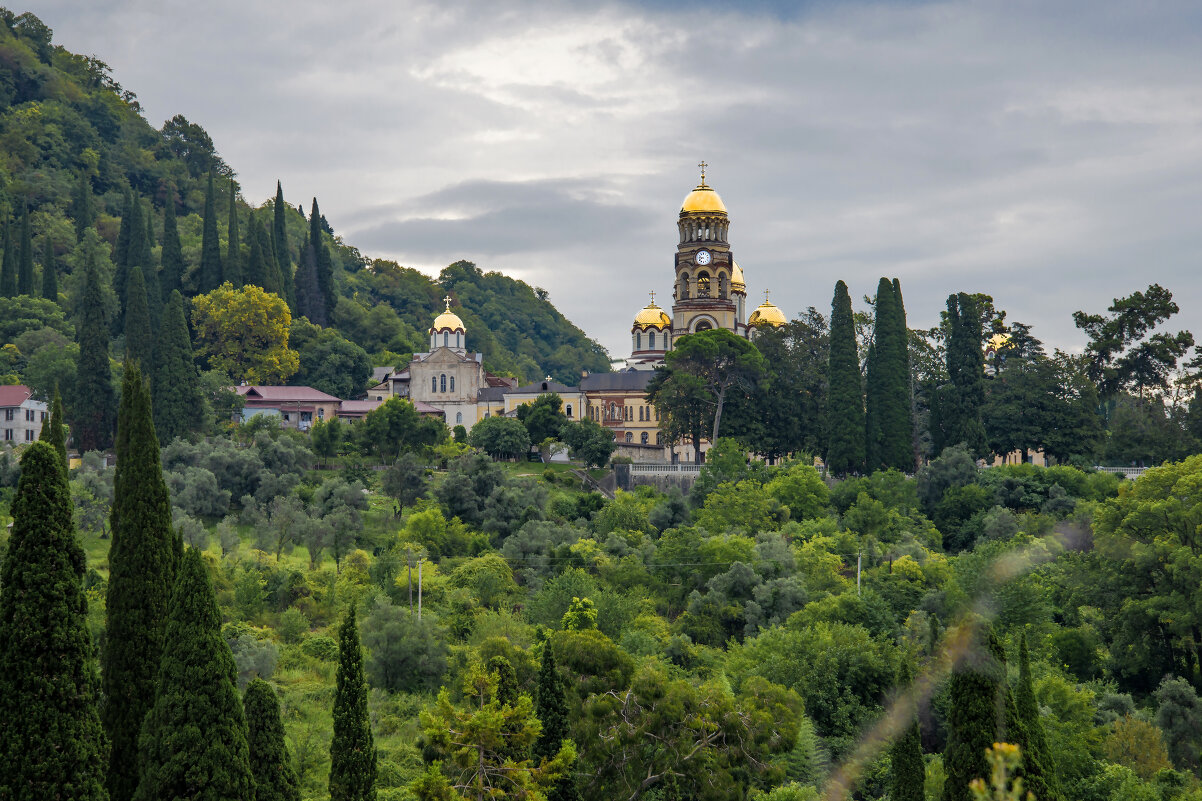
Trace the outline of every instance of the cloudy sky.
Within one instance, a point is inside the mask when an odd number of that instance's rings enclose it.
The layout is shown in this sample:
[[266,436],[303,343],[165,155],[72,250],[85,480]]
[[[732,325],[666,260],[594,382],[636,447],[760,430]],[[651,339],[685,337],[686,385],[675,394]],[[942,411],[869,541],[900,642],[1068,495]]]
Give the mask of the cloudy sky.
[[790,316],[811,304],[828,313],[833,283],[842,277],[857,297],[873,291],[880,275],[900,277],[912,327],[933,325],[949,291],[982,291],[1051,345],[1075,349],[1084,343],[1069,317],[1074,309],[1101,311],[1115,297],[1160,281],[1183,307],[1178,323],[1202,336],[1202,7],[1191,0],[1046,2],[681,2],[637,3],[246,0],[42,0],[33,7],[68,49],[100,56],[139,98],[152,125],[180,113],[207,129],[255,204],[271,197],[278,176],[293,204],[315,196],[336,231],[362,251],[430,272],[462,257],[546,288],[561,311],[618,356],[629,351],[629,321],[651,290],[670,298],[676,215],[703,159],[732,216],[731,241],[757,303],[766,287]]

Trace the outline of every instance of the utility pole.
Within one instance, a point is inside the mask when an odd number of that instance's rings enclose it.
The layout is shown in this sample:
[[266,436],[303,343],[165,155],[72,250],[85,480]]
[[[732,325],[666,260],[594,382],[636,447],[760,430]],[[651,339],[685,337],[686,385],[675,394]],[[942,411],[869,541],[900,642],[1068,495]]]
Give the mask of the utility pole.
[[857,552],[857,596],[860,596],[861,580],[862,552]]
[[422,602],[422,564],[423,560],[419,558],[418,567],[418,597],[417,616],[419,621],[421,620]]
[[407,561],[407,582],[410,614],[412,615],[413,611],[413,599],[412,576],[412,569],[411,550],[407,547],[406,551]]

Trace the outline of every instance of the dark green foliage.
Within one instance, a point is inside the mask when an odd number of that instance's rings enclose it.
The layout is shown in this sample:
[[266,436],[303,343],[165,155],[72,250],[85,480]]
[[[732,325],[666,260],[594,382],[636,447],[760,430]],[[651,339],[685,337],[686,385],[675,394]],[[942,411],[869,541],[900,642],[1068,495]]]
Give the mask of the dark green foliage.
[[66,436],[67,432],[64,421],[62,403],[59,389],[56,383],[51,408],[51,414],[43,424],[39,440],[47,442],[54,447],[60,457],[65,472],[68,466],[66,444]]
[[327,325],[326,307],[318,272],[317,257],[311,242],[307,241],[305,246],[302,250],[300,259],[295,276],[295,313],[299,316],[304,316],[313,324],[323,326]]
[[[240,242],[236,185],[231,178],[229,189],[227,253],[223,267],[222,278],[223,282],[229,282],[236,288],[242,286],[245,282],[245,276],[240,248]],[[253,231],[253,216],[251,226]]]
[[983,457],[988,451],[986,434],[982,419],[982,412],[985,398],[984,379],[984,358],[982,350],[982,324],[976,297],[964,292],[947,297],[948,338],[947,343],[947,367],[950,383],[937,391],[936,408],[932,410],[932,433],[936,455],[948,446],[964,442],[975,457]]
[[146,290],[141,267],[135,266],[130,270],[126,293],[127,305],[125,317],[125,355],[127,359],[135,361],[149,374],[153,363],[153,337]]
[[222,282],[223,271],[222,267],[218,234],[214,192],[214,172],[209,170],[202,224],[202,240],[197,291],[201,293],[207,293],[218,287]]
[[154,222],[152,205],[148,205],[143,216],[144,224],[144,234],[140,259],[137,264],[142,268],[148,307],[152,329],[157,333],[161,319],[163,302],[157,268],[154,263],[152,251],[155,240],[153,227]]
[[183,307],[183,298],[177,290],[172,292],[166,306],[158,344],[155,374],[152,382],[153,412],[156,431],[160,442],[166,443],[197,429],[200,419],[198,413],[201,403],[198,373],[193,360],[193,354]]
[[0,589],[0,762],[0,797],[16,799],[63,799],[104,801],[104,759],[107,748],[97,709],[99,689],[94,649],[86,623],[87,605],[82,584],[87,559],[75,538],[70,492],[60,455],[47,443],[35,443],[22,455],[20,479],[12,506],[13,523]]
[[943,761],[946,776],[941,801],[972,801],[969,784],[973,779],[989,776],[989,767],[985,757],[985,751],[1004,735],[1006,705],[1005,666],[997,641],[992,634],[978,633],[965,639],[967,651],[951,675],[949,692],[948,735]]
[[[911,708],[911,716],[890,749],[890,759],[892,778],[892,791],[889,801],[925,801],[925,768],[923,758],[920,727],[917,718],[913,716]],[[900,673],[898,690],[907,693],[912,676],[908,664]]]
[[520,406],[517,411],[517,418],[526,428],[531,442],[537,445],[548,439],[559,439],[561,431],[568,421],[562,411],[562,398],[556,393],[545,393],[538,396],[534,402]]
[[908,335],[899,282],[880,278],[876,299],[874,333],[867,361],[865,457],[868,471],[892,468],[913,473],[915,461],[912,442],[913,434],[910,399],[908,345]]
[[119,257],[115,262],[114,289],[118,298],[118,312],[114,322],[114,333],[120,333],[124,326],[124,320],[128,305],[127,293],[130,271],[134,266],[145,267],[142,263],[146,234],[141,201],[136,194],[130,196],[130,202],[122,221],[124,226],[128,216],[128,240],[123,260]]
[[618,446],[608,429],[588,417],[584,417],[576,422],[571,422],[563,426],[561,433],[562,441],[569,446],[573,455],[593,467],[603,467]]
[[17,279],[17,294],[33,296],[34,292],[34,263],[30,214],[29,209],[24,209],[21,218]]
[[[447,667],[447,652],[446,633],[431,623],[428,616],[420,620],[408,607],[379,602],[365,619],[363,642],[370,654],[365,667],[373,688],[412,693],[435,691],[444,679]],[[417,581],[416,572],[410,573],[415,594]]]
[[322,236],[321,217],[315,197],[312,203],[310,219],[310,237],[309,241],[314,251],[317,280],[321,295],[325,306],[324,311],[326,320],[331,319],[337,300],[333,274],[333,267],[330,252]]
[[[402,508],[406,508],[414,504],[426,491],[429,485],[428,469],[423,459],[413,453],[405,453],[381,475],[381,483],[383,491],[395,499]],[[322,425],[328,431],[336,420]],[[318,437],[314,425],[314,439]]]
[[329,789],[331,801],[371,801],[375,800],[376,756],[368,710],[367,687],[364,675],[361,649],[357,630],[355,611],[352,607],[339,629],[339,662],[333,712],[333,738],[330,748],[331,767],[329,777]]
[[109,329],[102,289],[96,265],[90,259],[85,268],[84,298],[80,306],[78,376],[71,404],[76,445],[80,452],[106,449],[112,444],[116,413],[116,403],[111,381],[111,371],[109,361]]
[[1014,695],[1016,722],[1015,731],[1010,732],[1009,740],[1019,745],[1021,750],[1021,772],[1025,789],[1033,793],[1039,801],[1058,801],[1062,798],[1056,771],[1054,758],[1048,746],[1040,716],[1039,705],[1036,699],[1032,679],[1026,633],[1020,638],[1018,683]]
[[864,467],[865,428],[862,381],[850,298],[846,284],[841,280],[836,284],[832,307],[828,380],[829,384],[827,413],[828,435],[827,468],[836,475],[845,475],[862,471]]
[[280,272],[281,287],[282,295],[291,308],[295,308],[295,294],[291,261],[288,249],[286,230],[286,206],[284,201],[281,182],[277,181],[277,191],[273,206],[272,242],[278,268]]
[[535,712],[542,725],[541,733],[533,748],[535,757],[551,759],[559,750],[563,741],[570,736],[570,720],[566,694],[563,683],[555,664],[553,649],[548,645],[544,646],[538,679],[538,687],[536,697]]
[[269,286],[267,290],[283,297],[283,287],[280,269],[275,256],[275,249],[270,227],[265,224],[261,216],[256,215],[255,232],[259,241],[264,261],[264,269]]
[[13,239],[18,235],[10,221],[5,227],[4,236],[3,258],[0,264],[0,297],[17,297],[17,257]]
[[74,222],[75,234],[77,242],[81,239],[85,230],[93,225],[95,217],[91,180],[86,170],[79,170],[78,179],[73,190],[70,205],[68,209],[68,215]]
[[113,746],[108,775],[110,796],[117,800],[131,798],[138,783],[138,736],[142,722],[155,698],[156,679],[163,654],[164,632],[176,550],[169,500],[160,465],[159,446],[152,422],[149,394],[137,364],[126,361],[119,424],[113,506],[110,518],[112,540],[109,555],[110,575],[107,590],[106,645],[102,659],[105,702],[102,714]]
[[299,801],[300,795],[296,774],[292,767],[281,718],[278,699],[271,685],[261,679],[255,678],[248,684],[243,700],[247,729],[247,739],[249,750],[249,762],[255,786],[254,801]]
[[167,187],[164,215],[163,238],[161,256],[161,268],[160,287],[164,302],[168,299],[173,291],[183,291],[184,263],[176,216],[176,194],[174,186]]
[[42,273],[41,296],[45,299],[58,303],[58,284],[57,267],[54,256],[53,243],[49,236],[44,239],[42,266]]
[[114,291],[123,292],[126,279],[125,270],[128,263],[131,246],[132,230],[131,226],[135,218],[133,210],[134,198],[127,186],[124,190],[121,221],[113,255],[113,262],[116,268],[116,274]]
[[221,634],[221,618],[200,552],[190,548],[184,552],[171,598],[153,706],[140,730],[140,779],[135,797],[139,801],[192,798],[253,801],[255,792],[248,751],[246,718],[236,687],[236,668],[231,650]]

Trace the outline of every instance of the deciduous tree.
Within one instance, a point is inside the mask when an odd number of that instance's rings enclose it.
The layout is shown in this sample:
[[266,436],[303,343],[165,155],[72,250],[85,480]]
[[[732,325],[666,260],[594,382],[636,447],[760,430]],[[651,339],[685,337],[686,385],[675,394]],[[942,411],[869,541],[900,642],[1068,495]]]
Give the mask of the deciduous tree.
[[282,384],[297,371],[299,364],[298,354],[288,346],[291,314],[286,304],[277,296],[250,285],[236,289],[228,283],[193,299],[192,319],[201,355],[207,359],[210,367],[227,372],[235,380],[255,384]]

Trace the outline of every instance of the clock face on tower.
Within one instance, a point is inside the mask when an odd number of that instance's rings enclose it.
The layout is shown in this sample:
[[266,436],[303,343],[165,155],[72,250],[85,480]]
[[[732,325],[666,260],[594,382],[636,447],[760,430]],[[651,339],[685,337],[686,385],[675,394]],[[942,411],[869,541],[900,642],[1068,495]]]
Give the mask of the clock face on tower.
[[705,250],[699,250],[695,256],[695,263],[702,266],[708,265],[711,261],[711,255],[709,251]]

